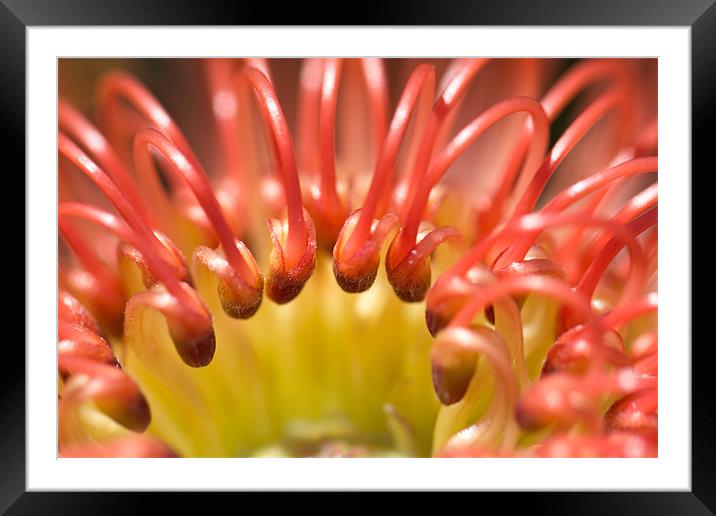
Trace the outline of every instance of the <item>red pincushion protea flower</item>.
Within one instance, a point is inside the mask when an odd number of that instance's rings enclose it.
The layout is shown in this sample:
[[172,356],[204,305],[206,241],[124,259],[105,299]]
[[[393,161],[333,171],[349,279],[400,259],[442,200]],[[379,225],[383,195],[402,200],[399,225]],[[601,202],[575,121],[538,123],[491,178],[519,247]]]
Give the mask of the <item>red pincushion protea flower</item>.
[[309,59],[305,61],[219,60],[185,62],[146,61],[122,63],[139,74],[115,70],[96,77],[107,62],[61,61],[58,152],[60,185],[59,404],[59,454],[65,456],[654,456],[657,436],[657,213],[656,170],[655,60],[586,60],[582,61],[461,59],[448,61]]

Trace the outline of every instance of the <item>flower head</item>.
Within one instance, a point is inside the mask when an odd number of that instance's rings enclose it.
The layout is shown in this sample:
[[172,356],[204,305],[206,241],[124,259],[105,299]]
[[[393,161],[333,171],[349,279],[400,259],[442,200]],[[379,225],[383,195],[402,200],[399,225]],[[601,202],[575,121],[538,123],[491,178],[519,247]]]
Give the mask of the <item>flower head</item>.
[[431,61],[332,58],[307,60],[215,59],[186,62],[142,62],[96,75],[91,62],[61,61],[61,84],[86,82],[93,90],[93,102],[72,87],[60,88],[58,153],[60,196],[58,219],[61,238],[59,308],[59,454],[67,456],[655,456],[657,407],[657,190],[651,174],[657,172],[657,120],[654,105],[655,62],[648,60],[585,60],[581,61],[460,59]]

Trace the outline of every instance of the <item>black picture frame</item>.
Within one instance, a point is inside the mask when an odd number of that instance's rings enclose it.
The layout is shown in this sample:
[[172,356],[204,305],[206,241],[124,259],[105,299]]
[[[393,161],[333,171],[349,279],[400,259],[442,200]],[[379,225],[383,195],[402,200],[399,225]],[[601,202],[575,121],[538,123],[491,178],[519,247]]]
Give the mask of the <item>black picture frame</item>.
[[[361,5],[346,17],[343,4],[322,7],[319,15],[303,3],[287,4],[278,8],[270,3],[227,1],[196,2],[156,0],[0,0],[0,59],[3,79],[0,91],[0,120],[6,157],[13,156],[17,168],[25,167],[25,101],[26,29],[31,26],[94,25],[243,25],[251,24],[412,25],[552,25],[691,26],[692,116],[692,169],[713,173],[713,161],[706,163],[714,141],[712,128],[716,122],[716,6],[713,0],[692,0],[677,2],[670,0],[553,0],[549,2],[529,2],[522,0],[457,1],[440,3],[421,0],[384,2]],[[712,402],[712,343],[692,339],[692,492],[536,493],[516,495],[461,494],[458,503],[474,504],[467,497],[489,497],[507,510],[519,506],[552,514],[713,514],[716,510],[716,456],[714,445],[716,406]],[[151,507],[145,494],[55,493],[25,492],[25,352],[17,342],[6,342],[3,350],[5,366],[0,379],[0,512],[15,514],[91,513],[96,514],[134,513]],[[187,510],[193,505],[177,493],[162,496],[163,511],[170,510],[166,503],[179,502]],[[354,511],[374,504],[353,498],[344,508]],[[416,493],[407,500],[427,509],[425,497]],[[326,499],[313,509],[336,507]]]

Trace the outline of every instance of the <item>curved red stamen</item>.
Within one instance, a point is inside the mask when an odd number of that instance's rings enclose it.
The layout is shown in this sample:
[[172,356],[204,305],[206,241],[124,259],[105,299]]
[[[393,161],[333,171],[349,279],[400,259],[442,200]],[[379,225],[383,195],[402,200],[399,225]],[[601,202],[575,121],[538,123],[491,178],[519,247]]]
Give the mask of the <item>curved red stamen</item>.
[[244,174],[243,164],[237,143],[237,133],[236,122],[239,100],[233,88],[232,79],[234,72],[233,60],[216,58],[206,59],[206,66],[213,114],[217,125],[219,139],[224,152],[228,174],[241,182]]
[[97,94],[98,115],[103,124],[110,124],[115,114],[118,103],[120,99],[128,103],[142,115],[146,120],[151,122],[161,131],[167,135],[194,166],[201,170],[201,165],[182,132],[160,103],[136,78],[125,72],[110,72],[101,81],[98,87]]
[[[612,90],[619,91],[625,98],[634,99],[629,94],[634,88],[634,78],[622,61],[618,60],[590,60],[576,65],[551,87],[542,99],[541,103],[551,124],[571,101],[581,92],[596,84],[603,82],[610,82]],[[622,110],[627,120],[625,125],[629,127],[634,124],[635,112],[632,106],[623,105]],[[521,150],[515,153],[515,159],[521,159],[527,144],[528,133],[522,136],[521,144],[517,148]],[[496,196],[504,201],[501,197],[509,194],[512,183],[505,182]],[[523,175],[516,191],[524,190],[525,179]]]
[[[320,172],[320,188],[315,192],[314,209],[317,213],[316,221],[320,224],[319,237],[332,246],[346,217],[348,208],[339,197],[336,188],[336,180],[335,131],[339,84],[341,79],[343,64],[341,59],[328,59],[323,65],[323,79],[321,89],[319,121],[319,134],[318,145]],[[384,73],[381,62],[377,60],[362,60],[363,73],[367,89],[376,148],[380,148],[385,138],[387,122],[387,90]]]
[[[623,149],[613,161],[612,164],[620,164],[626,161],[633,160],[649,156],[656,153],[658,142],[658,120],[655,116],[645,128],[633,146]],[[584,203],[580,210],[585,214],[598,212],[604,203],[611,198],[626,178],[614,180],[608,187],[596,192],[588,199]],[[571,255],[573,250],[581,247],[582,228],[576,228],[567,233],[560,248],[554,253],[557,258],[564,258]]]
[[420,184],[419,188],[414,196],[406,218],[405,225],[398,238],[394,252],[389,258],[396,263],[400,262],[414,245],[418,227],[427,203],[430,192],[456,160],[490,127],[508,116],[520,112],[525,112],[529,114],[533,123],[532,148],[525,167],[531,167],[534,162],[542,158],[548,142],[549,132],[549,126],[547,118],[540,104],[532,98],[526,97],[515,97],[495,104],[477,117],[455,136],[436,159],[429,172]]
[[147,128],[140,131],[135,137],[133,146],[135,163],[138,175],[146,179],[153,177],[155,181],[157,172],[152,160],[150,149],[155,149],[166,158],[170,170],[184,181],[189,186],[206,215],[221,244],[228,261],[236,272],[241,275],[243,279],[247,284],[255,287],[257,280],[255,268],[248,264],[237,248],[234,238],[213,192],[206,176],[197,170],[168,138],[158,131],[151,128]]
[[[58,222],[61,230],[67,231],[66,219],[70,217],[79,218],[100,226],[104,228],[119,239],[120,243],[126,243],[136,249],[136,236],[123,219],[91,205],[72,202],[61,202],[58,207]],[[167,237],[154,230],[155,235],[162,244],[162,252],[161,257],[174,272],[176,277],[182,281],[189,281],[189,272],[183,257]],[[155,282],[143,256],[140,255],[136,261],[142,267],[146,286],[150,286]]]
[[141,217],[152,227],[152,220],[142,200],[132,176],[122,163],[110,144],[98,130],[78,111],[67,102],[60,98],[58,105],[58,121],[59,129],[82,145],[88,153],[119,187],[135,207]]
[[[210,315],[200,319],[186,317],[187,311],[184,302],[179,302],[176,296],[166,291],[162,285],[155,285],[152,289],[138,293],[129,300],[126,307],[125,328],[125,334],[129,335],[133,331],[132,326],[141,321],[141,311],[147,307],[158,311],[163,314],[169,323],[168,327],[171,338],[178,353],[185,364],[195,368],[204,367],[210,364],[215,353],[216,345],[216,340]],[[203,306],[196,292],[187,283],[183,283],[178,286],[194,306]]]
[[658,310],[658,295],[655,291],[641,298],[619,306],[607,314],[603,316],[603,322],[606,326],[617,329],[633,320],[646,314]]
[[[545,213],[557,213],[574,204],[588,195],[610,184],[623,178],[645,173],[658,173],[658,158],[652,157],[631,160],[593,174],[562,191],[549,202],[540,212]],[[509,259],[517,259],[533,245],[535,235],[526,235],[514,243],[512,252],[506,253],[505,259],[500,261],[503,265]]]
[[267,283],[267,294],[275,303],[282,304],[289,302],[299,294],[315,269],[317,242],[316,230],[308,213],[304,209],[304,218],[306,222],[307,243],[304,252],[293,266],[288,265],[287,256],[283,248],[284,236],[286,232],[285,225],[279,221],[273,220],[268,220],[269,230],[273,244],[273,248],[269,258],[269,263],[271,270]]
[[[83,299],[101,321],[103,326],[113,335],[121,335],[126,296],[118,274],[105,263],[90,246],[86,245],[84,239],[79,236],[67,219],[67,214],[63,212],[63,205],[77,203],[60,203],[58,210],[58,227],[60,233],[78,259],[84,272],[72,271],[67,278],[74,292]],[[87,274],[92,278],[88,282]]]
[[338,85],[342,67],[342,61],[338,59],[328,59],[324,64],[319,117],[319,135],[318,146],[319,150],[320,178],[319,188],[316,192],[315,207],[318,216],[314,217],[319,225],[319,236],[330,244],[334,242],[341,225],[345,218],[347,208],[338,196],[336,188],[335,155],[335,127],[338,90]]
[[615,86],[629,89],[633,85],[634,79],[628,68],[622,60],[614,59],[592,60],[580,62],[573,67],[561,78],[554,84],[544,96],[541,102],[549,118],[552,122],[577,95],[577,94],[598,83],[611,82]]
[[288,220],[285,260],[286,266],[290,269],[298,263],[306,249],[308,236],[304,217],[300,186],[296,166],[290,133],[282,110],[272,86],[266,76],[258,70],[249,68],[238,72],[237,81],[247,80],[260,101],[258,105],[264,120],[270,129],[280,171],[287,204]]
[[335,278],[343,290],[350,293],[358,293],[367,290],[375,280],[379,266],[381,246],[391,230],[397,226],[399,222],[396,214],[389,213],[372,225],[370,238],[364,241],[358,252],[346,257],[344,250],[352,238],[354,225],[358,223],[361,210],[357,210],[348,216],[339,234],[333,252],[333,269]]
[[362,58],[361,62],[363,74],[367,91],[374,134],[373,136],[376,149],[379,149],[385,140],[388,128],[388,114],[389,96],[387,80],[383,60],[379,58]]
[[[410,206],[413,197],[430,165],[431,158],[440,132],[443,128],[445,122],[450,114],[465,94],[470,84],[482,68],[488,63],[489,59],[479,58],[481,59],[464,59],[460,61],[438,99],[434,105],[419,147],[414,166],[407,180],[407,194],[403,206]],[[405,207],[401,212],[405,211]]]
[[125,372],[113,366],[85,358],[59,353],[58,358],[58,366],[60,370],[73,376],[78,375],[84,375],[89,378],[85,383],[72,385],[68,383],[62,394],[62,404],[72,404],[91,400],[101,409],[122,425],[132,430],[140,432],[146,430],[151,418],[149,405],[136,384]]
[[300,170],[309,176],[313,176],[319,171],[320,163],[318,148],[319,120],[324,60],[317,58],[311,58],[304,61],[301,71],[299,83],[298,117],[297,144],[297,157]]
[[[654,207],[658,204],[658,183],[654,183],[632,198],[621,208],[617,212],[610,220],[615,223],[626,225],[648,210]],[[594,238],[592,242],[587,246],[582,263],[585,265],[577,271],[577,274],[583,274],[589,264],[593,262],[597,255],[607,244],[610,239],[609,234],[600,234]]]
[[440,332],[436,338],[430,353],[434,389],[443,405],[450,405],[462,400],[475,371],[479,356],[485,356],[492,367],[503,398],[496,410],[501,411],[506,417],[514,406],[517,397],[518,389],[516,378],[512,373],[510,354],[501,336],[493,330],[485,327],[471,328],[453,328]]
[[554,298],[564,305],[569,307],[584,316],[586,320],[595,320],[595,325],[590,325],[599,338],[594,340],[600,341],[603,330],[603,326],[600,320],[594,318],[594,313],[588,298],[573,291],[561,281],[543,276],[519,276],[486,285],[475,291],[469,300],[450,322],[448,327],[469,327],[476,314],[499,299],[516,294],[522,294],[537,293]]
[[98,279],[101,283],[106,284],[110,291],[114,291],[121,292],[121,287],[118,279],[114,273],[110,269],[90,248],[67,221],[60,210],[58,213],[58,226],[60,233],[73,251],[79,260],[85,270]]
[[[611,261],[615,258],[626,242],[623,238],[616,238],[616,232],[614,237],[601,249],[584,274],[576,287],[576,291],[591,298],[598,284]],[[643,286],[642,282],[645,278],[645,258],[639,244],[630,243],[631,247],[635,245],[640,251],[640,262],[636,261],[636,255],[632,254],[633,260],[629,278],[621,297],[623,301],[634,299]],[[654,206],[627,225],[625,229],[634,238],[654,225],[658,223],[658,209]]]
[[558,212],[573,204],[591,193],[596,191],[619,179],[636,175],[647,173],[658,173],[658,157],[649,157],[647,158],[639,158],[624,162],[595,173],[564,190],[552,199],[542,210],[542,212]]
[[[578,312],[593,323],[586,327],[585,331],[597,345],[594,349],[594,357],[589,366],[589,374],[598,374],[605,359],[603,340],[605,329],[600,319],[595,317],[590,303],[585,297],[574,292],[562,282],[545,276],[519,276],[505,279],[485,285],[475,290],[468,301],[452,320],[447,328],[469,328],[476,314],[490,305],[501,299],[509,298],[516,294],[523,294],[536,293],[550,297]],[[523,419],[519,423],[524,424],[525,418],[520,416],[525,414],[524,409],[518,412],[518,419]],[[543,381],[554,382],[554,378],[561,375],[552,375]],[[534,394],[528,391],[527,396],[534,398]],[[536,386],[542,386],[540,381]],[[523,399],[520,405],[525,405]]]
[[58,135],[58,152],[95,183],[98,187],[112,203],[125,220],[136,236],[136,245],[147,261],[153,273],[182,304],[185,308],[186,316],[190,319],[198,319],[203,322],[206,316],[204,308],[196,305],[195,301],[188,296],[171,270],[160,257],[162,245],[155,235],[136,212],[132,205],[105,173],[78,147],[61,132]]
[[[420,64],[412,73],[404,89],[389,128],[388,135],[381,147],[370,187],[354,228],[343,249],[342,254],[346,259],[352,256],[364,244],[370,233],[372,223],[377,213],[379,204],[391,182],[394,173],[396,160],[414,110],[424,112],[429,109],[434,96],[436,76],[434,67],[427,64]],[[417,104],[422,99],[421,106]]]
[[[622,91],[618,89],[613,89],[598,98],[583,111],[579,115],[557,141],[539,168],[533,176],[523,176],[528,185],[516,205],[511,216],[513,218],[524,214],[532,210],[547,182],[560,164],[577,144],[608,112],[616,107],[623,107],[627,101]],[[522,188],[519,184],[516,189],[518,193]]]
[[101,226],[117,237],[118,239],[132,244],[134,240],[134,235],[130,229],[124,221],[112,214],[91,205],[74,202],[61,202],[58,206],[58,221],[61,228],[66,217],[73,217],[80,218]]
[[444,242],[453,241],[460,241],[462,237],[457,229],[451,226],[445,226],[430,231],[426,231],[424,236],[417,235],[417,242],[404,259],[394,265],[391,262],[390,257],[393,251],[393,247],[399,236],[394,239],[388,249],[385,264],[389,282],[400,299],[407,302],[418,302],[423,300],[430,286],[431,278],[431,269],[430,258],[434,250]]
[[[645,258],[642,249],[629,229],[611,221],[593,217],[586,216],[580,213],[532,213],[509,222],[499,231],[494,231],[491,235],[475,244],[463,257],[444,273],[443,277],[449,277],[454,275],[463,276],[476,263],[483,259],[487,252],[497,243],[503,241],[521,237],[525,234],[537,234],[547,228],[571,224],[577,224],[587,226],[603,227],[613,235],[614,240],[622,246],[626,244],[630,252],[631,268],[635,282],[642,276],[645,268]],[[512,263],[503,260],[505,253],[496,262],[494,268],[498,270],[508,266]]]

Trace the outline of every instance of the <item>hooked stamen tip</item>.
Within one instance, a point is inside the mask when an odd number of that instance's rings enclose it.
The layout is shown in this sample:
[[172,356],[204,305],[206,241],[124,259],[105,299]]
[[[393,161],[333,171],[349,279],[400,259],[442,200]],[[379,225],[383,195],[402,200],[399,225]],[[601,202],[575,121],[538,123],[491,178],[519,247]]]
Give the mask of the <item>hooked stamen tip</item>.
[[460,401],[465,395],[475,373],[477,362],[477,352],[461,344],[460,338],[455,333],[443,332],[436,338],[430,353],[433,386],[436,394],[443,405],[451,405]]
[[274,245],[269,258],[269,265],[270,271],[266,283],[266,292],[268,297],[278,304],[285,304],[294,299],[302,290],[304,286],[315,270],[317,245],[315,227],[308,213],[304,208],[304,215],[306,223],[306,245],[302,255],[291,268],[287,268],[286,250],[284,248],[284,238],[286,231],[281,223],[274,221],[269,221],[269,227]]
[[442,405],[452,405],[460,401],[464,396],[468,388],[474,372],[474,367],[471,371],[469,367],[457,367],[449,368],[438,364],[432,363],[432,380],[435,392]]
[[369,236],[348,256],[346,246],[352,238],[357,238],[353,231],[359,220],[361,210],[356,210],[349,216],[340,232],[338,239],[333,249],[333,270],[337,282],[342,289],[349,293],[358,293],[368,290],[375,281],[380,261],[380,252],[382,244],[388,234],[398,222],[397,217],[391,213],[386,214],[381,220],[374,221]]

